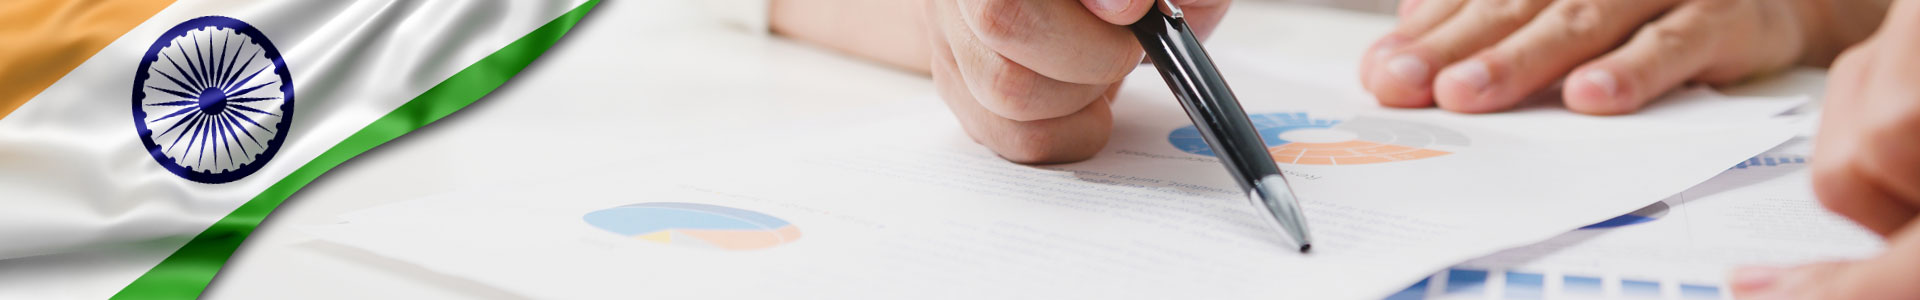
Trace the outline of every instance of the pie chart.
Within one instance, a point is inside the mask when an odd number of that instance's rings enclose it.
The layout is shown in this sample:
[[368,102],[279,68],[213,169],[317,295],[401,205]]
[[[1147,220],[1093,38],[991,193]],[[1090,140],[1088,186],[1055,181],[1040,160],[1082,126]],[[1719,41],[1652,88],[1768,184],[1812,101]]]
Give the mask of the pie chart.
[[[1380,118],[1358,117],[1345,120],[1314,117],[1306,112],[1251,114],[1249,119],[1260,133],[1275,161],[1288,164],[1333,165],[1353,165],[1415,160],[1448,155],[1469,145],[1468,137],[1458,132],[1425,124]],[[1200,155],[1213,156],[1211,149],[1195,126],[1187,126],[1172,131],[1168,138],[1170,144],[1184,152]]]
[[615,207],[591,212],[584,215],[585,222],[595,227],[630,238],[668,245],[729,250],[749,250],[770,248],[792,242],[800,237],[800,229],[786,221],[766,214],[737,208],[705,204],[670,202],[652,202]]

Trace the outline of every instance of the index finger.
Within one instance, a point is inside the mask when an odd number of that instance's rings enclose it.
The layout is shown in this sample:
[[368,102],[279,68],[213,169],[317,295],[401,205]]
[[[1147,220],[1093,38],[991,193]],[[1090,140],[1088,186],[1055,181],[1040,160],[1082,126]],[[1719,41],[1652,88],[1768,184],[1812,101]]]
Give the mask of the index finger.
[[[1157,0],[1081,0],[1080,2],[1090,11],[1102,20],[1114,25],[1131,25],[1143,17],[1148,10],[1157,6]],[[1169,0],[1175,6],[1179,7],[1186,14],[1189,21],[1196,28],[1210,28],[1223,14],[1231,0]]]

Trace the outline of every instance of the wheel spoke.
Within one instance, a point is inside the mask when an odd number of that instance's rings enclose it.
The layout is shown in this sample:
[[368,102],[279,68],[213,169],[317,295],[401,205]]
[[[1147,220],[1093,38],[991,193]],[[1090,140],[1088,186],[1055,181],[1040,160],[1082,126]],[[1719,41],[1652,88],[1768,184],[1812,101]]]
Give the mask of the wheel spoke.
[[194,72],[195,76],[199,78],[208,85],[216,84],[207,76],[202,64],[205,60],[201,54],[198,37],[194,37],[194,32],[190,31],[189,34],[189,39],[193,42],[191,44],[194,48],[192,57],[189,57],[188,64]]
[[228,53],[228,49],[231,44],[232,35],[225,35],[222,40],[223,41],[220,47],[219,61],[215,74],[216,82],[224,82],[228,79],[225,74],[232,67]]
[[228,128],[229,124],[227,120],[223,118],[214,118],[219,122],[218,127],[219,139],[221,143],[220,151],[226,153],[230,165],[237,167],[240,163],[232,157],[233,150],[228,143],[237,143],[237,137],[231,140],[229,139],[232,135]]
[[244,97],[240,98],[231,98],[227,101],[230,103],[244,103],[261,101],[265,100],[269,100],[280,99],[280,97]]
[[[254,57],[265,48],[256,48],[254,52],[246,56],[244,61],[241,66],[232,70],[233,73],[228,76],[230,78],[236,77],[248,67],[250,66],[251,62],[255,60]],[[242,84],[247,81],[252,79],[253,75],[248,77],[237,82],[232,82],[236,84]],[[223,86],[223,90],[230,90],[231,87]],[[258,75],[257,71],[254,75]]]
[[[188,80],[194,84],[194,90],[203,90],[206,86],[199,78],[195,77],[179,64],[179,60],[185,60],[183,59],[175,59],[169,54],[161,53],[169,62],[174,68],[178,72],[184,77],[188,77]],[[175,49],[181,53],[184,57],[184,50],[181,49],[176,41],[175,45]]]
[[[163,120],[192,112],[198,111],[199,107],[195,106],[181,109],[162,117],[148,122],[149,123],[156,123]],[[173,127],[178,127],[180,123],[176,123]],[[172,131],[171,127],[168,131]]]
[[[228,83],[227,87],[222,88],[223,91],[234,91],[232,87],[236,87],[249,81],[262,72],[272,67],[269,66],[263,66],[260,70],[256,71],[251,75],[244,79],[239,81]],[[233,92],[227,94],[231,96],[240,96],[258,89],[274,82],[270,81],[252,87]]]
[[227,107],[263,114],[276,116],[280,116],[279,115],[261,110],[237,104],[229,103]]
[[203,90],[189,85],[168,74],[163,71],[157,70],[152,70],[152,73],[157,73],[159,74],[173,83],[181,89],[188,90]]
[[229,111],[233,116],[237,117],[262,129],[271,132],[272,130],[259,124],[259,123],[244,115],[236,112]]
[[179,100],[175,101],[159,103],[147,104],[147,106],[180,106],[193,105],[198,103],[198,101],[192,100]]
[[[182,119],[183,121],[187,120],[191,120],[191,122],[187,122],[185,129],[178,135],[168,147],[167,150],[170,151],[173,147],[178,145],[182,141],[188,140],[190,133],[197,124],[201,122],[204,117],[204,114],[196,114],[194,117]],[[189,142],[187,148],[192,148],[191,142]],[[181,153],[184,154],[185,150]]]
[[177,96],[190,99],[195,99],[199,98],[199,96],[187,92],[171,90],[163,88],[156,87],[149,85],[146,87],[162,91],[163,92]]
[[[244,126],[235,121],[233,127],[238,131],[245,134],[256,146],[265,147],[252,133],[251,130],[247,130]],[[229,119],[230,121],[237,118],[240,119],[245,119],[245,117],[231,111],[229,111],[222,114],[222,116]],[[253,123],[250,119],[245,121],[249,123]],[[260,127],[262,130],[267,129],[264,127]],[[257,123],[253,124],[258,127]]]

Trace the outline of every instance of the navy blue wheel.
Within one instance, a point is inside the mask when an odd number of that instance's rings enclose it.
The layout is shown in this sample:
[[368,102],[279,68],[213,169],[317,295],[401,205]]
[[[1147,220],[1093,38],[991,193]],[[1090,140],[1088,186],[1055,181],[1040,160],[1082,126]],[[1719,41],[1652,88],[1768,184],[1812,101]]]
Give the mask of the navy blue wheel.
[[132,111],[137,131],[146,149],[159,164],[171,172],[188,180],[205,183],[227,183],[244,178],[259,170],[274,157],[287,137],[293,119],[295,95],[290,72],[278,49],[256,28],[240,20],[221,16],[206,16],[186,21],[165,32],[148,49],[135,72],[132,96]]

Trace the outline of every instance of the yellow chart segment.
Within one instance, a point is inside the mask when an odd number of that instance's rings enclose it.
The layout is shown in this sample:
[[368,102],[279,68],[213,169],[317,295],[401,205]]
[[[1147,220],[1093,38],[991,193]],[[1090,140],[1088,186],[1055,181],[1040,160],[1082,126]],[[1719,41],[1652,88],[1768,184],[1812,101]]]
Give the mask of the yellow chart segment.
[[663,202],[652,202],[628,205],[595,211],[582,216],[584,221],[595,227],[638,240],[670,245],[730,250],[751,250],[771,248],[798,240],[802,236],[799,227],[782,219],[762,213],[738,208],[698,203]]
[[1298,164],[1343,165],[1362,164],[1421,159],[1445,155],[1451,152],[1361,141],[1350,141],[1335,143],[1310,143],[1296,142],[1268,148],[1276,162]]

